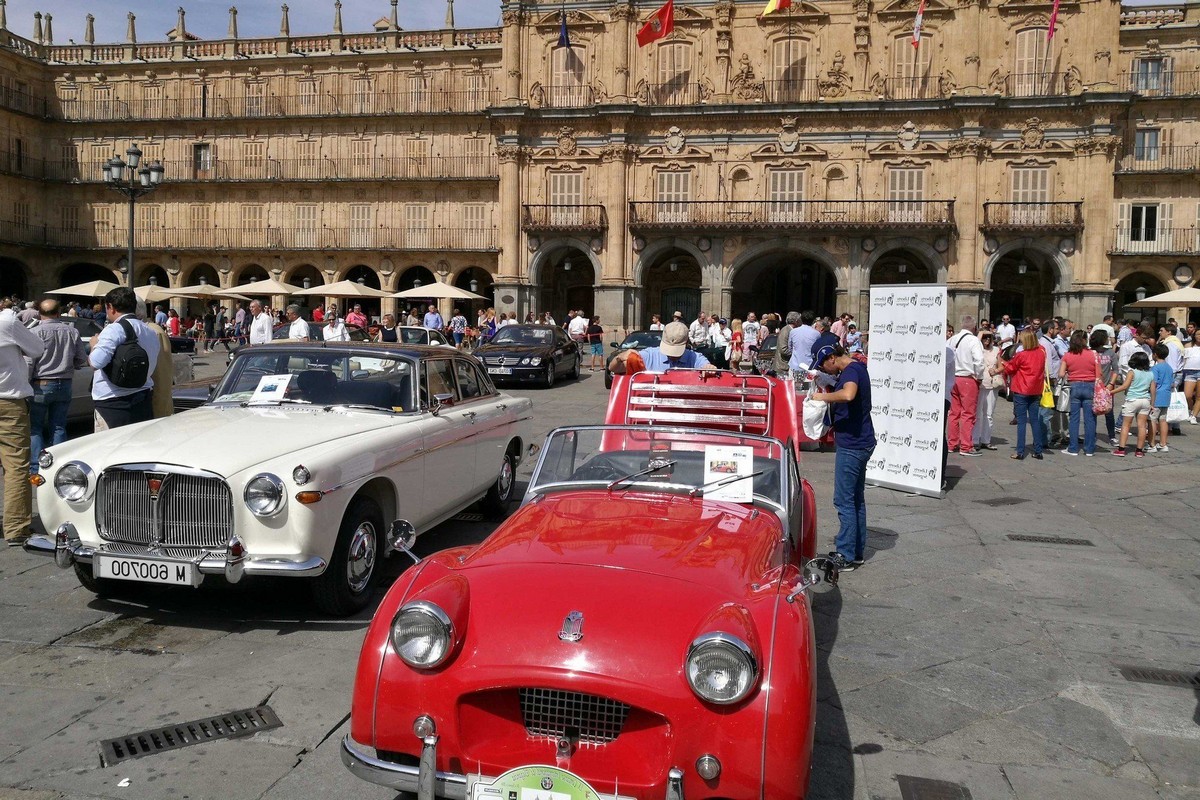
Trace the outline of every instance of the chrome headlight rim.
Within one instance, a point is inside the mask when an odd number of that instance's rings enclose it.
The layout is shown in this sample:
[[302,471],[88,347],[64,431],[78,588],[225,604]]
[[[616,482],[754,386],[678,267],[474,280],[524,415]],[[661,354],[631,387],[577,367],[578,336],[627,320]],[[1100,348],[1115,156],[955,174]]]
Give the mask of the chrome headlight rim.
[[[95,484],[93,470],[83,461],[70,461],[63,464],[56,472],[53,479],[53,486],[56,494],[63,500],[69,503],[85,502],[91,498]],[[70,496],[63,493],[63,485],[60,481],[68,470],[77,470],[82,478],[82,484],[76,483],[70,485],[81,486],[81,491]]]
[[43,449],[39,456],[38,464],[41,469],[48,469],[53,466],[55,460],[53,455],[48,449]]
[[530,357],[529,362],[530,366],[540,366],[543,362],[543,357]]
[[[256,516],[262,518],[268,518],[276,515],[284,508],[286,497],[283,481],[280,477],[272,473],[263,472],[256,475],[247,481],[243,493],[243,500],[248,510]],[[272,505],[266,508],[257,508],[252,504],[251,497],[252,492],[259,481],[266,481],[274,491],[275,495]]]
[[[422,600],[405,603],[397,612],[389,628],[389,641],[396,655],[407,665],[417,670],[431,670],[441,666],[450,658],[453,649],[454,629],[453,624],[444,610],[434,603]],[[397,639],[396,625],[405,614],[420,614],[426,616],[440,626],[439,634],[444,640],[444,645],[436,658],[423,662],[406,657],[405,649]]]
[[[711,632],[697,637],[689,646],[684,665],[687,682],[696,696],[705,702],[723,706],[733,705],[740,702],[750,695],[758,683],[759,675],[758,661],[749,645],[737,636],[724,632]],[[705,649],[720,648],[733,652],[743,660],[748,676],[743,685],[734,695],[727,698],[711,697],[703,693],[694,681],[693,670],[693,659]]]

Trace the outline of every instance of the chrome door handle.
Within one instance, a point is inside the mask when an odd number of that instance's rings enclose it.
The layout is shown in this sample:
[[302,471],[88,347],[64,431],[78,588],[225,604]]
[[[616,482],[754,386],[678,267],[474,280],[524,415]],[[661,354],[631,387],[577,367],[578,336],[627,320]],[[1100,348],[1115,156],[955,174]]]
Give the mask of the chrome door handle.
[[463,415],[467,418],[473,421],[476,416],[477,416],[476,412],[470,411],[466,411]]
[[501,403],[496,407],[500,410],[506,410],[508,407],[506,403]]

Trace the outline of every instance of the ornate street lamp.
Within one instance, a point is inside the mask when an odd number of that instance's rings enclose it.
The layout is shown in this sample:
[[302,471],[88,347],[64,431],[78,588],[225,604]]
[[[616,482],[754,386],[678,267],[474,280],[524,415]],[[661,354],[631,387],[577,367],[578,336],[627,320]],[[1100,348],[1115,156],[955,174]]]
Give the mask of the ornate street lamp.
[[476,279],[471,279],[469,282],[469,290],[473,293],[478,293],[479,287],[479,281]]
[[135,205],[138,198],[156,190],[162,183],[165,171],[163,165],[158,161],[148,165],[142,163],[142,151],[135,143],[126,152],[125,162],[116,154],[102,167],[103,179],[108,186],[129,198],[129,219],[126,281],[129,288],[135,288]]
[[1137,302],[1140,302],[1145,300],[1147,296],[1147,288],[1144,286],[1138,286],[1135,290],[1135,294]]

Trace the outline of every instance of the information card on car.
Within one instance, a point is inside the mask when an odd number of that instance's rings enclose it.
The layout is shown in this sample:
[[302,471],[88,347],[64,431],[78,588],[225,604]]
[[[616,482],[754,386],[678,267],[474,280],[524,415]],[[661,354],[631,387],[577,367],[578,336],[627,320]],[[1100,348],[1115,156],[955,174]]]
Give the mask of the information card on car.
[[710,445],[705,448],[703,481],[705,486],[724,483],[705,490],[705,498],[733,502],[751,502],[753,498],[753,481],[750,476],[753,470],[753,451],[752,447]]
[[283,400],[294,375],[290,374],[263,376],[249,401],[249,405],[276,404]]

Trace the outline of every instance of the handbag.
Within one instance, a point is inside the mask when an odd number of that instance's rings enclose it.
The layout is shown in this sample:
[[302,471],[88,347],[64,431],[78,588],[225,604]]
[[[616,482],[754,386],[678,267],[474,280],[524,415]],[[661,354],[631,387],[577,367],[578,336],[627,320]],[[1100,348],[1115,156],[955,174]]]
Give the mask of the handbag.
[[803,404],[802,417],[802,427],[806,436],[813,441],[820,441],[827,433],[830,426],[827,415],[829,403],[815,398],[815,389],[816,385],[815,380],[809,388]]
[[1189,420],[1190,415],[1185,394],[1181,391],[1173,391],[1171,395],[1171,401],[1166,414],[1166,420],[1168,424],[1178,424]]
[[1056,385],[1054,394],[1055,398],[1055,409],[1059,412],[1066,412],[1070,410],[1070,390],[1069,383],[1060,379]]
[[1097,376],[1094,383],[1093,412],[1097,415],[1104,415],[1110,412],[1113,407],[1112,395],[1106,383],[1102,380],[1098,356],[1093,350],[1097,371]]
[[1055,408],[1055,397],[1048,376],[1044,380],[1044,386],[1040,401],[1040,406],[1043,408]]

